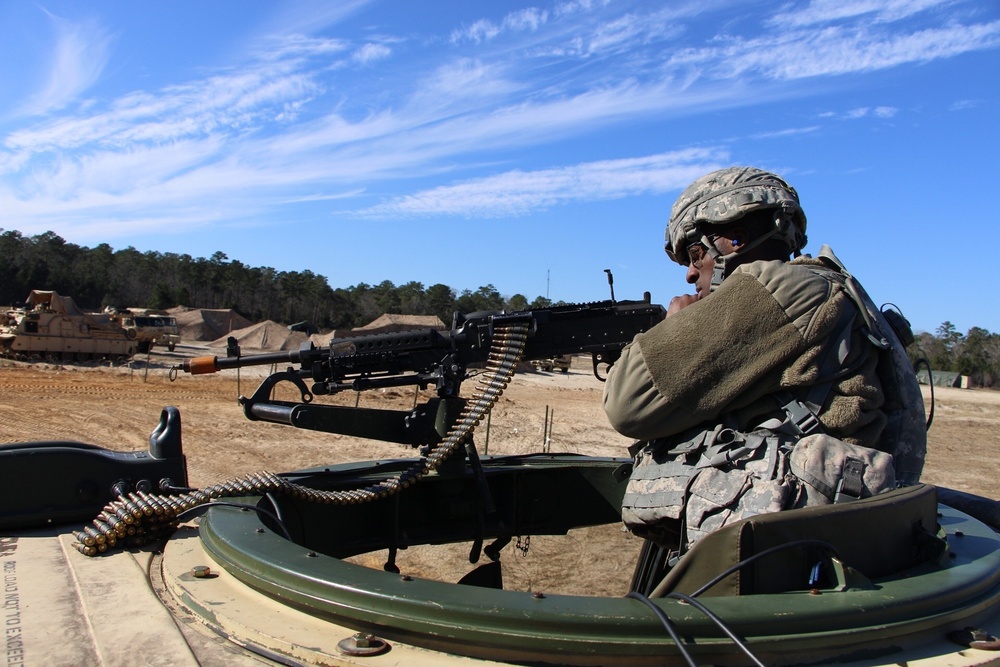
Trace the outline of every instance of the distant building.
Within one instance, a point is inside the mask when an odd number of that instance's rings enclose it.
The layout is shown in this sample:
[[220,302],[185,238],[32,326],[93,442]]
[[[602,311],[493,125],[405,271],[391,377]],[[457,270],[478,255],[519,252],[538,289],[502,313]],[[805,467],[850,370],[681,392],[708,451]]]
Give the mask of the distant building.
[[[931,375],[934,386],[970,389],[970,377],[953,372],[948,372],[935,370]],[[922,384],[930,384],[927,369],[922,369],[917,374],[918,382]]]

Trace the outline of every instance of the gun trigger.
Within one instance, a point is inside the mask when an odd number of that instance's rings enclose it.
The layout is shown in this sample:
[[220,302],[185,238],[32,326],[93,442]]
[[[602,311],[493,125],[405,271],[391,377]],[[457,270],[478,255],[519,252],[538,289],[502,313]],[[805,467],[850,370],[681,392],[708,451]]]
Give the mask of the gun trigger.
[[611,364],[605,361],[600,352],[592,352],[592,357],[593,373],[596,379],[598,379],[601,383],[606,381],[606,376],[601,376],[599,370],[599,364],[607,364],[609,368]]

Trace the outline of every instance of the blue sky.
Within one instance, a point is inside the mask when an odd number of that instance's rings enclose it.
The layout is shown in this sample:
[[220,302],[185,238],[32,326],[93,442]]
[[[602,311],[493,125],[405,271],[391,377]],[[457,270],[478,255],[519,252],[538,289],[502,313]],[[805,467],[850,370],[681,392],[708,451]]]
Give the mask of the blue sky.
[[823,0],[780,2],[693,1],[411,2],[398,0],[321,2],[90,2],[5,0],[0,9],[0,228],[33,235],[52,230],[72,243],[209,256],[218,251],[247,265],[320,273],[335,287],[390,281],[446,284],[459,291],[493,283],[501,293],[579,302],[607,298],[605,267],[614,270],[616,297],[637,298],[647,289],[660,303],[689,290],[682,271],[662,251],[663,228],[673,200],[692,179],[719,167],[746,164],[777,171],[798,189],[810,223],[807,253],[829,243],[877,301],[897,303],[918,330],[933,331],[947,319],[963,333],[975,325],[1000,333],[994,241],[1000,234],[1000,3],[995,0]]

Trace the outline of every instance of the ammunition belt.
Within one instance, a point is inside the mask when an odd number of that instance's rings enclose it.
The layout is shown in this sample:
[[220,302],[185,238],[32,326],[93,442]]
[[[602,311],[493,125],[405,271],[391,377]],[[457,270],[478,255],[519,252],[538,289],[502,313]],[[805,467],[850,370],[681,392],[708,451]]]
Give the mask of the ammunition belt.
[[485,418],[502,394],[515,372],[524,350],[528,328],[526,323],[508,323],[497,326],[485,370],[480,376],[472,395],[441,442],[433,446],[411,466],[398,474],[361,488],[350,490],[325,491],[302,486],[266,471],[251,474],[198,490],[174,496],[161,496],[138,492],[122,496],[108,504],[93,522],[73,534],[78,541],[76,548],[85,555],[94,556],[116,546],[139,546],[165,538],[178,526],[181,513],[222,498],[279,493],[301,500],[340,505],[364,503],[388,497],[416,483],[431,473],[468,441],[478,424]]

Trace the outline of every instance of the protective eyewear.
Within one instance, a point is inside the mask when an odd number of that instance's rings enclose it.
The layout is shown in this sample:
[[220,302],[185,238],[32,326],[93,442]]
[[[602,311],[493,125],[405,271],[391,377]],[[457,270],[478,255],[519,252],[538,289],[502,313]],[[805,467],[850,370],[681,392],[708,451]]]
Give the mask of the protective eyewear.
[[707,256],[713,256],[708,245],[706,244],[705,240],[714,245],[718,235],[710,235],[687,246],[686,251],[688,260],[687,265],[692,266],[696,269],[700,270],[704,261]]
[[700,270],[702,267],[703,262],[708,253],[708,248],[704,243],[699,241],[691,244],[687,247],[686,251],[688,259],[688,265]]

